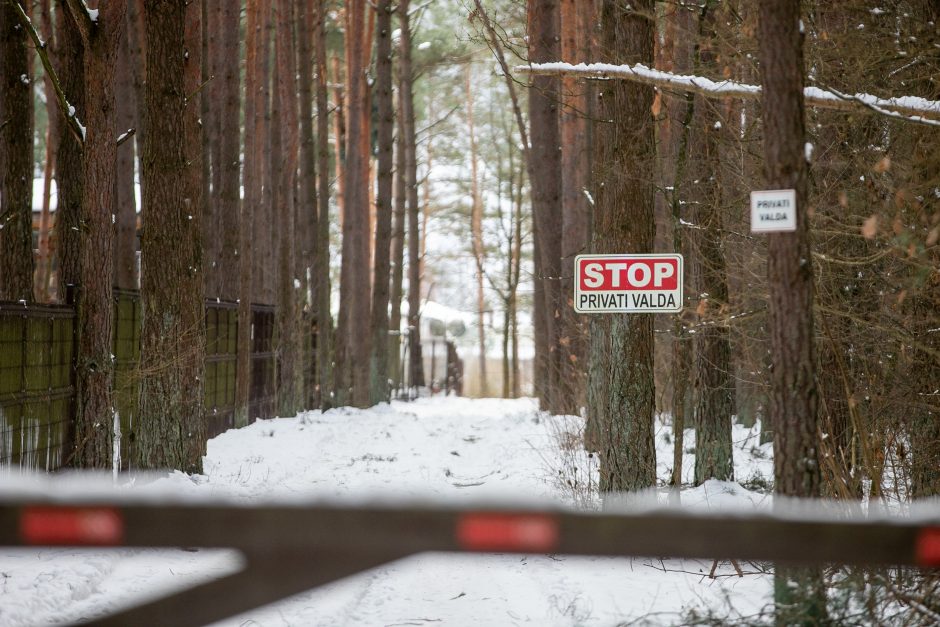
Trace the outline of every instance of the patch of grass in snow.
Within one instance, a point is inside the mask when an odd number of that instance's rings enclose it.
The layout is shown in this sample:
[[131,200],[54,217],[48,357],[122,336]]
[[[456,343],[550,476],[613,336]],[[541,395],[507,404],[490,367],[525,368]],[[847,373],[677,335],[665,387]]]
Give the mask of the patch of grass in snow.
[[552,446],[549,453],[532,446],[541,458],[551,484],[564,498],[580,509],[598,510],[601,504],[598,481],[599,475],[599,461],[598,456],[584,449],[584,435],[585,423],[584,419],[576,416],[555,416],[543,415],[540,422],[544,424]]
[[745,479],[739,480],[739,484],[747,490],[764,494],[770,494],[773,490],[773,481],[758,471],[754,471]]

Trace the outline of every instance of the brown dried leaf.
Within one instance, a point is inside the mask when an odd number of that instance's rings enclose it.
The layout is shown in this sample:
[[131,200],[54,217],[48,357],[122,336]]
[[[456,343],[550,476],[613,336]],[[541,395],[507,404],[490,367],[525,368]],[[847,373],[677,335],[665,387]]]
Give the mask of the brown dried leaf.
[[656,92],[651,108],[651,111],[654,118],[659,118],[662,108],[662,97],[660,92]]
[[889,170],[891,166],[891,160],[889,156],[885,155],[873,166],[873,170],[877,173],[883,173]]
[[907,294],[907,290],[903,290],[897,294],[897,305],[900,305],[905,299]]
[[899,216],[894,219],[892,226],[892,229],[895,235],[899,235],[903,232],[904,228],[903,222]]
[[937,243],[940,238],[940,226],[935,227],[929,232],[925,242],[925,247],[929,248],[933,246]]
[[865,220],[861,228],[862,235],[867,239],[873,239],[877,235],[878,229],[878,215],[873,215]]
[[838,200],[839,204],[842,208],[848,208],[848,197],[845,191],[840,191],[838,196]]
[[701,299],[698,304],[696,311],[697,316],[703,316],[707,312],[708,304],[706,299]]

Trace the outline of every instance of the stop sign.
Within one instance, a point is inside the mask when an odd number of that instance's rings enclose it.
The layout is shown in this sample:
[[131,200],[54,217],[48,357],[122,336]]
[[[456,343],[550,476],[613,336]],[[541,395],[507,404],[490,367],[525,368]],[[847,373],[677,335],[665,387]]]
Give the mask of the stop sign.
[[615,255],[578,255],[575,260],[575,283],[574,306],[578,313],[640,313],[677,312],[682,309],[683,297],[683,256],[675,254],[619,254]]

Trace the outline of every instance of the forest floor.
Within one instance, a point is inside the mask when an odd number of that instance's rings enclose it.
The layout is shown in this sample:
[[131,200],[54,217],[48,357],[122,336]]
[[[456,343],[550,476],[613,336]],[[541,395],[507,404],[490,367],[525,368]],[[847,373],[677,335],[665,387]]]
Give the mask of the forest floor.
[[[210,441],[203,475],[172,474],[157,478],[121,476],[117,490],[141,493],[230,497],[248,503],[274,498],[326,498],[361,502],[370,498],[466,503],[484,500],[537,499],[571,507],[600,507],[595,494],[596,462],[576,444],[583,425],[579,418],[546,416],[531,400],[474,400],[450,397],[384,405],[368,410],[341,409],[255,423],[240,430],[232,430]],[[557,555],[468,555],[424,554],[378,568],[221,623],[228,626],[449,625],[560,625],[680,624],[694,615],[710,614],[731,621],[763,612],[771,607],[773,578],[761,564],[742,563],[743,578],[727,563],[719,563],[715,578],[708,577],[712,561],[574,557]],[[225,550],[1,550],[0,555],[0,622],[1,626],[55,624],[100,616],[108,610],[238,570],[238,556]],[[771,498],[761,489],[773,474],[770,445],[758,445],[758,430],[734,426],[735,476],[745,485],[712,481],[681,490],[682,507],[767,508]],[[0,494],[74,485],[80,494],[88,479],[30,477],[19,473],[0,477]],[[668,479],[672,457],[671,429],[657,421],[658,477]],[[695,455],[685,454],[683,478],[690,479]],[[662,487],[655,498],[674,503],[677,495]],[[694,431],[686,433],[686,451],[694,447]]]

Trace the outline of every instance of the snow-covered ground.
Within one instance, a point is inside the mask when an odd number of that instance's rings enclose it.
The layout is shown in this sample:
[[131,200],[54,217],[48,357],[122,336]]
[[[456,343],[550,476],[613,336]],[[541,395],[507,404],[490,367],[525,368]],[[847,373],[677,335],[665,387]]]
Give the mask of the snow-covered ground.
[[[154,480],[124,477],[118,490],[144,494],[172,493],[200,497],[221,496],[251,502],[276,498],[383,499],[470,502],[486,499],[538,499],[575,507],[595,507],[596,466],[571,437],[583,428],[579,418],[541,415],[532,400],[474,400],[450,397],[384,405],[368,410],[341,409],[261,422],[210,440],[204,475],[192,477],[177,473]],[[715,578],[708,577],[711,561],[604,558],[533,555],[466,555],[424,554],[378,568],[222,623],[226,625],[573,625],[680,624],[689,611],[729,617],[754,614],[772,603],[772,577],[753,564],[743,563],[744,577],[737,576],[729,563],[719,564]],[[0,549],[0,626],[54,624],[97,616],[108,610],[239,569],[239,556],[232,551],[154,550],[89,551]],[[711,482],[681,491],[682,506],[765,508],[770,497],[732,483]],[[758,446],[757,431],[734,427],[736,476],[750,486],[773,474],[769,446]],[[669,427],[657,427],[658,476],[668,478],[672,455]],[[0,479],[0,491],[40,489],[51,480],[11,473]],[[694,456],[685,455],[685,478],[690,477]],[[687,432],[687,450],[695,435]],[[663,491],[658,499],[675,498]]]

